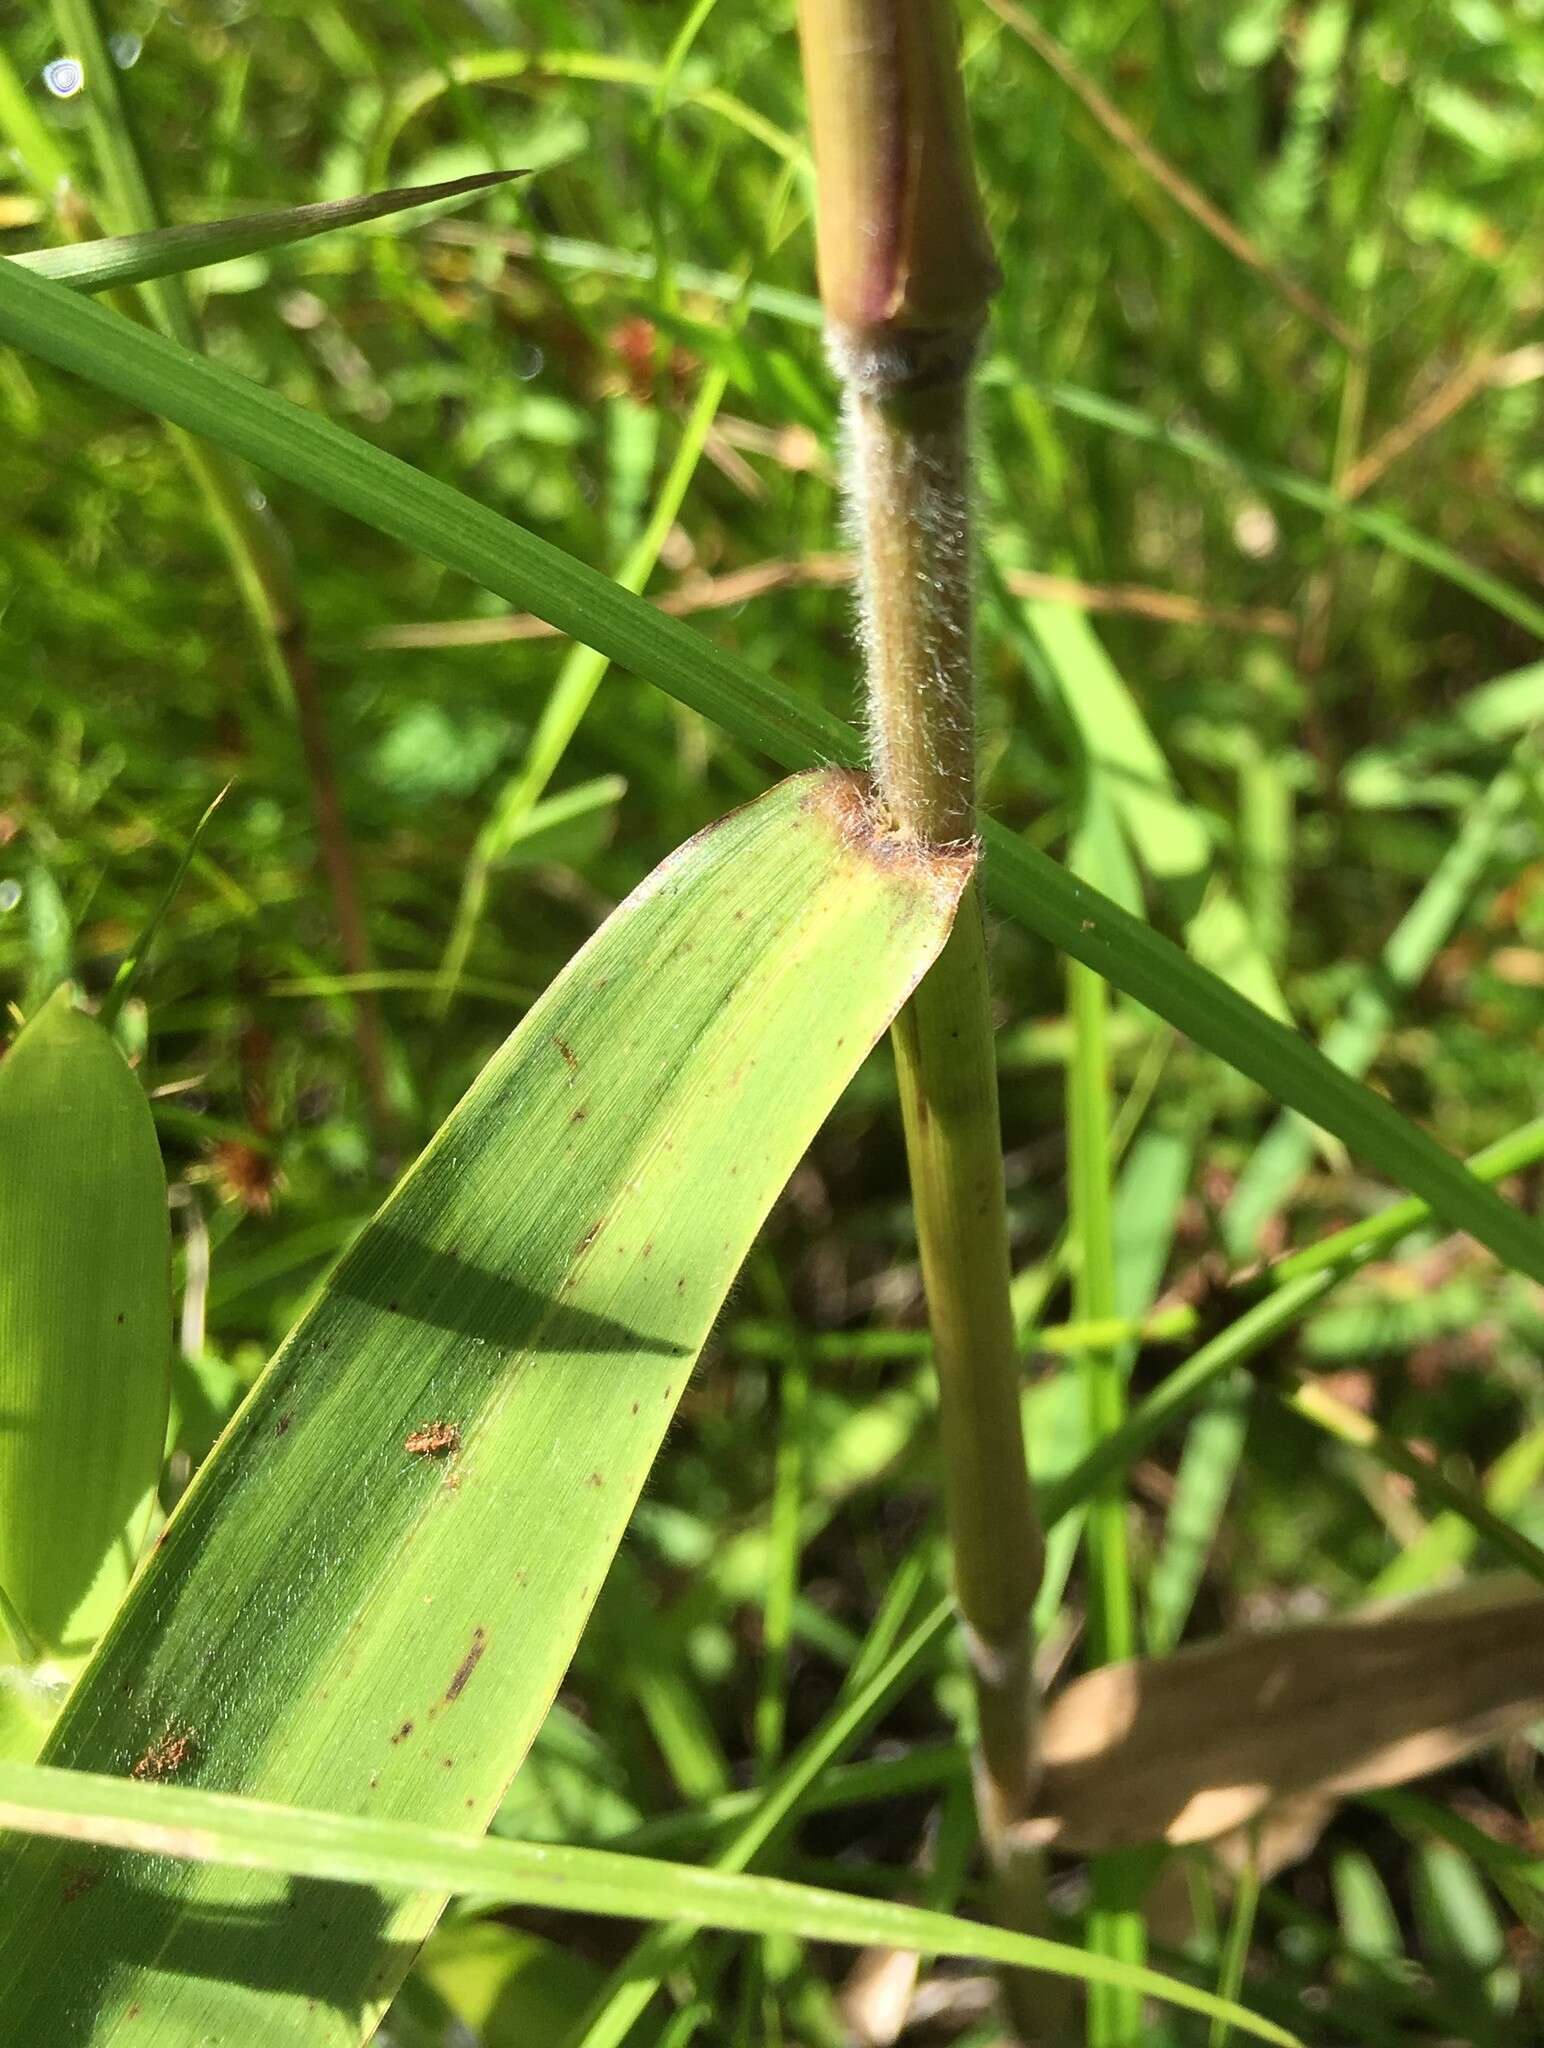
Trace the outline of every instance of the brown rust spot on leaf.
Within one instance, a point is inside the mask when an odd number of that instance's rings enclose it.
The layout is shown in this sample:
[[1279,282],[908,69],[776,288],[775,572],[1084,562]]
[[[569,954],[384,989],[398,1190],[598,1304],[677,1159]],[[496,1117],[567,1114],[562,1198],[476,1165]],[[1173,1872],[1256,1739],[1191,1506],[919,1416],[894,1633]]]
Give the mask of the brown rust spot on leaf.
[[469,1649],[454,1674],[444,1694],[444,1704],[452,1704],[462,1693],[481,1659],[487,1647],[487,1635],[483,1627],[479,1626],[474,1629]]
[[79,1866],[66,1876],[61,1895],[64,1904],[72,1904],[102,1882],[103,1873],[99,1867]]
[[456,1424],[441,1419],[421,1424],[404,1439],[404,1450],[419,1458],[443,1458],[459,1450],[461,1443],[461,1432]]
[[579,1061],[572,1047],[566,1040],[559,1036],[555,1036],[553,1041],[557,1048],[565,1064],[571,1072],[575,1073],[579,1072]]
[[131,1767],[130,1776],[139,1781],[160,1781],[173,1776],[186,1765],[194,1753],[195,1739],[193,1731],[168,1727],[163,1734],[147,1746]]
[[414,1731],[414,1724],[412,1720],[405,1720],[396,1732],[390,1739],[394,1746],[407,1739]]

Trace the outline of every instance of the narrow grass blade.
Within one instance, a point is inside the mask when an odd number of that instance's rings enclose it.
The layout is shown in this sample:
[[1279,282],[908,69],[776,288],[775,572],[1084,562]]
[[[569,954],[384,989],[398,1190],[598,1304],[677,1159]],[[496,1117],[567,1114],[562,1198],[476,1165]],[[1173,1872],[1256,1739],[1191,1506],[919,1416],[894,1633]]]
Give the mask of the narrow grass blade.
[[[1229,1372],[1257,1354],[1317,1304],[1345,1275],[1431,1218],[1431,1208],[1416,1199],[1398,1203],[1280,1263],[1268,1273],[1269,1292],[1166,1377],[1135,1406],[1121,1430],[1094,1447],[1074,1470],[1045,1489],[1041,1499],[1047,1525],[1091,1496],[1101,1477],[1130,1463],[1175,1419]],[[1544,1118],[1508,1135],[1470,1160],[1471,1173],[1489,1182],[1544,1158]]]
[[[442,1013],[449,1006],[461,977],[486,901],[493,868],[521,832],[557,770],[610,666],[605,656],[580,643],[567,656],[538,719],[519,769],[500,789],[479,831],[463,880],[461,894],[441,965],[437,1009]],[[620,566],[618,586],[639,593],[647,585],[694,476],[728,381],[724,369],[707,370],[681,432],[680,443],[648,517]]]
[[69,164],[52,132],[40,116],[34,97],[6,51],[0,48],[0,134],[4,135],[31,180],[45,195],[56,193],[69,177]]
[[1369,1416],[1341,1401],[1321,1382],[1306,1376],[1276,1390],[1282,1402],[1329,1435],[1365,1453],[1409,1483],[1418,1497],[1436,1508],[1461,1518],[1471,1529],[1544,1587],[1544,1553],[1525,1533],[1494,1513],[1481,1497],[1452,1482],[1439,1466],[1378,1426]]
[[[447,67],[411,78],[398,92],[382,120],[373,148],[374,162],[383,169],[406,125],[437,99],[463,87],[501,83],[523,77],[584,79],[654,95],[671,88],[668,56],[663,64],[586,50],[543,50],[501,49],[453,55]],[[807,158],[798,140],[751,107],[715,85],[685,90],[677,83],[674,90],[677,101],[688,101],[745,133],[782,160],[803,165]]]
[[18,1036],[0,1067],[0,1584],[36,1647],[67,1663],[89,1648],[118,1604],[138,1556],[159,1473],[170,1391],[171,1347],[170,1245],[165,1182],[151,1114],[142,1088],[102,1023],[78,1009],[68,984],[57,991]]
[[[862,1946],[877,1944],[1032,1968],[1087,1981],[1111,1982],[1228,2023],[1259,2040],[1297,2048],[1296,2037],[1274,2024],[1170,1976],[1102,1961],[1060,1943],[1010,1933],[933,1911],[778,1880],[671,1864],[597,1850],[474,1838],[441,1829],[350,1816],[172,1787],[126,1783],[118,1778],[13,1764],[0,1766],[0,1822],[59,1839],[64,1866],[86,1880],[78,1898],[95,1895],[89,1874],[122,1860],[93,1857],[82,1845],[103,1844],[124,1851],[289,1878],[289,1885],[252,1885],[254,1923],[276,1935],[304,1899],[322,1913],[359,1893],[476,1893],[510,1904]],[[124,2039],[171,2039],[148,2007],[137,2014]],[[335,2012],[315,2038],[343,2039]],[[248,2039],[274,2038],[257,2030]]]
[[[1157,420],[1138,408],[1083,387],[1032,378],[1027,380],[1047,403],[1106,430],[1177,453],[1200,467],[1244,477],[1261,489],[1323,517],[1327,524],[1388,549],[1470,594],[1537,637],[1544,637],[1544,604],[1486,570],[1481,570],[1389,511],[1347,503],[1333,487],[1279,466],[1245,457],[1208,434]],[[1023,375],[1017,365],[1003,364],[999,374],[1005,379]],[[990,379],[996,366],[989,366],[984,378]]]
[[[1473,806],[1456,836],[1385,944],[1376,963],[1363,971],[1341,1014],[1322,1039],[1323,1056],[1345,1073],[1360,1078],[1371,1064],[1402,1000],[1416,987],[1451,934],[1495,854],[1498,841],[1539,777],[1539,755],[1524,741]],[[1288,1116],[1274,1124],[1251,1157],[1223,1213],[1226,1241],[1237,1256],[1253,1252],[1260,1230],[1290,1192],[1309,1161],[1313,1132],[1301,1118]]]
[[[815,760],[855,765],[861,752],[857,735],[842,722],[717,649],[705,639],[518,526],[331,424],[57,286],[0,261],[0,337],[238,452],[538,615],[660,687],[786,767]],[[1267,1090],[1276,1100],[1310,1118],[1517,1269],[1544,1282],[1544,1234],[1371,1091],[1336,1070],[1310,1043],[1189,960],[1176,946],[1015,836],[988,824],[984,832],[989,893],[998,907],[1090,967]]]
[[[1433,1519],[1422,1537],[1399,1554],[1378,1576],[1369,1589],[1373,1597],[1394,1597],[1419,1591],[1441,1580],[1467,1562],[1480,1535],[1466,1504],[1462,1512],[1451,1507]],[[1485,1478],[1484,1503],[1491,1516],[1505,1516],[1525,1507],[1544,1473],[1544,1425],[1537,1425],[1503,1451]]]
[[1468,1230],[1509,1266],[1544,1281],[1544,1231],[1475,1178],[1422,1131],[1362,1084],[1335,1068],[1305,1037],[1273,1019],[1224,982],[1194,964],[1161,934],[1069,874],[1036,848],[989,826],[985,833],[987,887],[997,906],[1086,964],[1258,1084],[1280,1103],[1301,1110],[1310,1098],[1318,1107],[1305,1113],[1389,1178],[1426,1202],[1446,1223]]
[[[900,848],[875,832],[857,778],[829,771],[798,778],[702,834],[663,865],[582,949],[493,1060],[323,1288],[186,1495],[54,1733],[48,1756],[56,1763],[477,1831],[486,1827],[551,1700],[691,1367],[754,1234],[815,1129],[944,940],[971,858]],[[271,1925],[261,1889],[219,1873],[112,1862],[86,1896],[75,1895],[59,1851],[38,1844],[13,1859],[0,1916],[0,2038],[159,2041],[266,2039],[276,1995],[292,1995],[287,2041],[322,2044],[368,2031],[443,1901],[353,1888]],[[68,1941],[71,1972],[40,1969],[39,1956]]]
[[1248,1382],[1243,1376],[1227,1383],[1192,1426],[1176,1474],[1172,1499],[1165,1520],[1162,1544],[1149,1572],[1144,1620],[1144,1641],[1149,1655],[1172,1650],[1182,1635],[1216,1537],[1242,1453],[1248,1422]]
[[201,839],[214,813],[230,790],[228,783],[211,801],[201,815],[179,857],[170,880],[159,903],[127,951],[99,1008],[99,1018],[105,1029],[110,1031],[132,990],[158,932],[174,902],[196,853]]
[[181,274],[230,259],[288,246],[321,234],[359,226],[412,209],[456,200],[525,175],[520,169],[486,173],[347,199],[262,212],[209,223],[197,223],[20,253],[11,259],[29,270],[83,292],[96,292]]
[[[1078,962],[1068,967],[1068,1011],[1076,1036],[1068,1074],[1067,1106],[1075,1314],[1089,1322],[1109,1321],[1118,1313],[1111,1184],[1110,1079],[1106,1039],[1108,993],[1103,983]],[[1130,1656],[1135,1648],[1135,1611],[1122,1476],[1112,1474],[1089,1504],[1085,1527],[1090,1662],[1101,1665]],[[1091,1859],[1087,1940],[1091,1952],[1139,1964],[1146,1955],[1145,1925],[1140,1912],[1129,1908],[1124,1860],[1118,1855]],[[1095,1443],[1119,1430],[1126,1417],[1127,1363],[1114,1347],[1090,1345],[1080,1359],[1088,1442]],[[1108,2048],[1132,2038],[1141,2025],[1140,2000],[1121,1987],[1091,1986],[1088,2001],[1088,2048]]]
[[[1289,1016],[1275,974],[1239,900],[1217,869],[1212,837],[1194,807],[1185,799],[1136,699],[1086,615],[1065,604],[1031,600],[1020,607],[1038,662],[1056,695],[1058,708],[1071,722],[1083,751],[1085,809],[1099,791],[1104,795],[1145,874],[1152,879],[1170,918],[1182,925],[1191,957],[1283,1021]],[[1133,898],[1112,884],[1112,876],[1085,869],[1110,895],[1134,908]],[[1005,577],[1001,593],[1004,603],[1015,604]]]

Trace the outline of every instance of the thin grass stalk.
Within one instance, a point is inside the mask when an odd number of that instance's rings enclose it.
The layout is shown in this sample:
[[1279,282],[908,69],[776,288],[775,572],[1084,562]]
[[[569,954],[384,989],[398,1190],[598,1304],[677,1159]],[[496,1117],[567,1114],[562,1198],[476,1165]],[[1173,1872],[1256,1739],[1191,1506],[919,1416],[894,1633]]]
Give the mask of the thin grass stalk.
[[[374,964],[354,853],[340,794],[326,712],[309,649],[306,625],[284,536],[247,477],[229,455],[172,426],[169,436],[198,487],[231,568],[277,700],[292,705],[317,831],[321,864],[332,904],[341,960],[352,985],[348,1001],[363,1094],[371,1123],[379,1137],[392,1125],[379,1006],[369,980]],[[55,19],[83,69],[88,127],[114,233],[145,233],[166,225],[94,0],[55,0]],[[200,350],[199,328],[183,278],[175,275],[145,282],[136,288],[154,326],[189,350]],[[78,236],[82,224],[72,216],[64,224]]]
[[[1108,992],[1101,978],[1081,963],[1068,961],[1068,1010],[1075,1034],[1067,1088],[1071,1230],[1076,1249],[1074,1303],[1076,1315],[1089,1326],[1112,1322],[1118,1313],[1111,1173],[1110,1076],[1107,1044]],[[1122,1473],[1111,1473],[1090,1500],[1086,1528],[1089,1661],[1095,1665],[1121,1661],[1138,1651]],[[1092,1859],[1088,1943],[1094,1953],[1137,1963],[1146,1957],[1143,1919],[1130,1903],[1135,1873],[1130,1856],[1117,1851]],[[1125,1371],[1116,1347],[1096,1342],[1085,1348],[1080,1363],[1089,1444],[1096,1445],[1117,1435],[1127,1419]],[[1086,2002],[1086,2035],[1091,2048],[1118,2048],[1139,2038],[1142,1999],[1123,1986],[1090,1984]]]
[[[997,272],[980,214],[959,73],[953,0],[927,0],[899,9],[885,0],[802,0],[800,28],[819,183],[819,260],[830,355],[842,385],[848,500],[858,559],[870,757],[878,796],[899,836],[934,845],[976,837],[969,409],[969,374]],[[985,932],[979,893],[971,886],[945,950],[895,1027],[894,1040],[914,1210],[939,1383],[943,1487],[956,1601],[976,1693],[976,1807],[1004,1921],[1027,1931],[1045,1924],[1043,1868],[1015,1839],[1035,1793],[1036,1707],[1031,1619],[1044,1556],[1025,1460]],[[1037,1986],[1007,1983],[1017,2023],[1043,2040],[1047,2014]]]

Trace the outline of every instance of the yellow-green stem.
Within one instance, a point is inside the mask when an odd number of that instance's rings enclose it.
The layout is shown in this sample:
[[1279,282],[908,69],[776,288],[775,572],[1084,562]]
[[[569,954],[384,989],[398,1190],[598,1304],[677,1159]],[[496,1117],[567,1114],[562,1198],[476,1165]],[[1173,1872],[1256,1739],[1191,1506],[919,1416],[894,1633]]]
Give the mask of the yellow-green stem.
[[[1014,1825],[1030,1812],[1035,1785],[1036,1718],[1032,1618],[1044,1547],[1030,1487],[1021,1417],[1021,1370],[1010,1296],[1010,1263],[994,1043],[982,902],[974,883],[965,896],[947,946],[893,1029],[913,1203],[939,1384],[943,1487],[956,1599],[972,1674],[977,1712],[976,1798],[1001,1920],[1029,1931],[1044,1930],[1046,1910],[1042,1861],[1017,1843]],[[870,743],[877,790],[897,831],[920,840],[952,844],[975,836],[975,787],[967,398],[963,373],[885,392],[860,386],[847,401],[849,481],[859,549]],[[1038,1980],[1010,1980],[1004,1990],[1025,2039],[1062,2038],[1065,2001]]]
[[[843,384],[848,498],[858,557],[870,751],[878,800],[898,836],[937,846],[973,841],[976,829],[968,378],[997,272],[978,195],[958,55],[956,0],[800,0],[801,41],[818,175],[818,256],[831,359]],[[1030,1813],[1037,1775],[1032,1623],[1044,1552],[1030,1488],[1021,1417],[1021,1371],[1010,1291],[1010,1261],[990,994],[981,901],[974,884],[964,898],[950,940],[894,1029],[914,1211],[939,1384],[943,1483],[955,1592],[976,1693],[976,1801],[1004,1922],[1034,1932],[1045,1926],[1043,1867],[1016,1831]],[[1036,1978],[1004,1984],[1016,2024],[1036,2044],[1064,2037],[1066,2006]]]
[[971,637],[972,590],[969,539],[967,388],[962,375],[890,393],[859,389],[848,397],[846,419],[852,505],[861,569],[859,589],[866,660],[870,755],[879,789],[902,831],[928,843],[968,841],[975,834],[975,732]]
[[1034,1707],[1030,1623],[1042,1562],[1042,1545],[1029,1486],[1020,1417],[1020,1367],[1008,1293],[1008,1255],[995,1069],[992,1063],[984,934],[979,898],[973,890],[964,901],[945,952],[895,1026],[894,1036],[914,1206],[940,1389],[943,1482],[956,1597],[968,1645],[978,1704],[980,1804],[984,1838],[995,1860],[1001,1860],[1013,1822],[1026,1814],[1033,1788]]

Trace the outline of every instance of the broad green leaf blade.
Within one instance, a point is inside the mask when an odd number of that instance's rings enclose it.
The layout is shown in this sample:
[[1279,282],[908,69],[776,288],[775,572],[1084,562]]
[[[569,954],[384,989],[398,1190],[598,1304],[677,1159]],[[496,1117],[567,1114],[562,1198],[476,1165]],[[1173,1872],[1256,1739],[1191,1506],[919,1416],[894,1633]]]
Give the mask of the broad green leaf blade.
[[171,1347],[170,1243],[165,1182],[152,1117],[142,1088],[102,1023],[78,1009],[65,984],[23,1028],[0,1066],[0,1585],[37,1649],[65,1661],[89,1649],[117,1606],[138,1556],[160,1469],[170,1391]]
[[[241,1798],[23,1765],[0,1764],[0,1822],[60,1840],[52,1854],[81,1888],[75,1896],[83,1906],[111,1879],[124,1857],[95,1855],[84,1844],[107,1844],[157,1857],[196,1859],[292,1879],[288,1885],[248,1883],[252,1922],[273,1942],[284,1942],[298,1906],[339,1913],[356,1892],[474,1893],[514,1904],[864,1946],[879,1944],[1037,1969],[1090,1982],[1116,1983],[1233,2024],[1255,2038],[1295,2048],[1295,2037],[1273,2023],[1171,1977],[1092,1956],[1065,1945],[926,1910],[764,1877],[734,1874],[591,1849],[475,1838],[443,1829],[287,1807]],[[309,2039],[271,2018],[268,2028],[247,2035],[199,2034],[199,2042]],[[125,2036],[137,2042],[171,2038],[148,2003]],[[334,2013],[327,2039],[345,2039]],[[14,2037],[52,2041],[62,2034]],[[9,2009],[12,1986],[0,1982]],[[196,1963],[190,1947],[182,1966]]]
[[292,208],[266,211],[215,222],[197,223],[20,253],[12,259],[36,274],[88,293],[137,284],[298,242],[331,231],[356,227],[411,209],[455,200],[506,182],[524,173],[513,170],[490,172],[434,183]]
[[[755,1233],[817,1126],[941,945],[972,861],[964,854],[923,855],[876,833],[856,777],[829,771],[797,778],[688,843],[618,910],[529,1013],[323,1288],[193,1485],[66,1710],[47,1752],[53,1762],[467,1830],[485,1828],[548,1708],[694,1360]],[[110,1864],[86,1897],[72,1893],[69,1856],[37,1844],[15,1858],[0,1911],[0,2038],[155,2043],[352,2040],[373,2023],[442,1900],[349,1889],[272,1927],[261,1888],[227,1873]],[[39,1968],[39,1957],[68,1942],[71,1971]]]
[[[659,687],[786,767],[818,761],[857,764],[862,746],[850,727],[713,646],[703,637],[507,519],[336,426],[92,303],[0,260],[0,337],[256,462],[537,615]],[[1336,1070],[1313,1045],[1187,958],[1177,947],[1026,843],[990,823],[984,829],[987,892],[997,907],[1084,963],[1348,1146],[1516,1268],[1544,1282],[1544,1234],[1371,1091]]]

